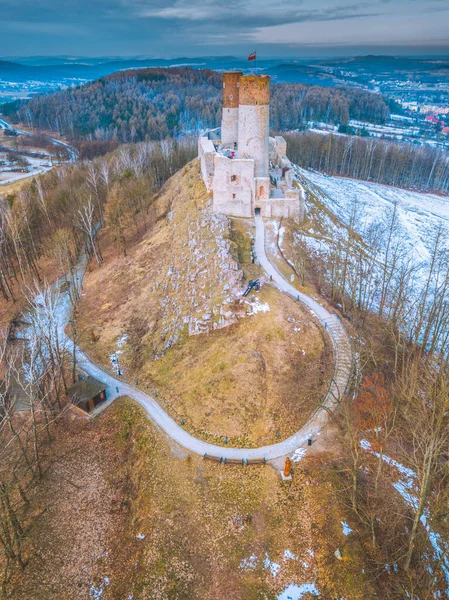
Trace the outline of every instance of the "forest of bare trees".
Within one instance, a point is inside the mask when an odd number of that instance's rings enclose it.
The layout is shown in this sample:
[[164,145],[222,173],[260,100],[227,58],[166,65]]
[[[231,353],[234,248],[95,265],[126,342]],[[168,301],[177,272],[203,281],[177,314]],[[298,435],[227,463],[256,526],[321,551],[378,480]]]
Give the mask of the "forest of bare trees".
[[344,456],[338,467],[342,475],[342,497],[367,537],[367,560],[372,577],[384,582],[386,597],[437,597],[439,588],[445,587],[449,569],[449,523],[447,517],[449,490],[448,446],[449,438],[449,253],[445,245],[448,233],[443,226],[429,232],[429,259],[419,262],[401,228],[395,206],[376,223],[363,228],[360,207],[354,201],[347,226],[329,230],[322,241],[309,250],[301,232],[295,234],[295,266],[299,272],[313,279],[320,292],[347,317],[356,333],[354,340],[358,361],[356,373],[359,386],[342,404],[337,420],[343,432]]
[[437,192],[447,194],[449,190],[449,160],[446,150],[428,147],[417,147],[411,144],[397,143],[371,138],[337,135],[325,135],[307,131],[286,135],[289,158],[299,166],[333,175],[373,181],[389,185],[428,192]]
[[[115,140],[121,142],[132,142],[146,140],[158,140],[196,132],[202,129],[219,126],[221,116],[221,74],[213,71],[184,68],[158,69],[120,72],[85,85],[48,95],[37,96],[26,102],[19,101],[1,106],[3,113],[13,121],[20,121],[36,129],[56,131],[71,140]],[[309,120],[316,120],[344,125],[351,119],[359,119],[376,123],[384,123],[389,114],[388,104],[381,95],[350,87],[339,87],[331,88],[294,83],[290,84],[272,84],[271,124],[274,129],[295,129]]]
[[[394,368],[396,372],[399,353],[408,344],[419,350],[420,355],[438,356],[449,362],[449,254],[446,244],[448,230],[442,225],[428,231],[428,244],[430,259],[418,261],[413,247],[401,227],[395,205],[380,218],[368,226],[363,225],[361,207],[355,200],[351,206],[348,224],[342,229],[333,229],[322,243],[317,259],[313,263],[320,289],[354,321],[363,320],[367,314],[375,314],[387,323],[391,335],[395,359]],[[298,248],[304,247],[304,243],[298,237]]]
[[51,453],[54,429],[66,406],[65,389],[72,383],[68,373],[69,355],[62,342],[62,332],[58,330],[56,314],[58,294],[47,292],[37,284],[27,290],[30,310],[28,323],[24,335],[26,340],[11,341],[3,330],[0,334],[0,452],[1,457],[0,478],[0,545],[2,569],[1,596],[6,597],[10,580],[16,570],[24,570],[27,563],[26,539],[40,516],[35,509],[33,498],[39,487],[39,483],[54,459]]
[[[106,218],[116,237],[118,250],[126,253],[126,238],[135,228],[143,230],[152,222],[151,205],[155,194],[164,182],[196,154],[196,143],[185,138],[183,142],[146,143],[132,147],[124,147],[114,155],[94,162],[62,167],[37,179],[17,193],[8,196],[0,203],[0,289],[2,305],[16,306],[16,319],[0,324],[0,564],[3,571],[0,590],[0,597],[7,597],[11,581],[26,568],[30,548],[26,541],[41,517],[34,501],[42,479],[58,457],[52,453],[52,442],[56,428],[60,427],[67,405],[66,389],[74,382],[76,370],[75,356],[70,345],[65,344],[58,316],[61,306],[64,281],[71,282],[68,299],[74,308],[79,297],[78,261],[83,252],[98,264],[102,263],[102,252],[96,236],[97,229]],[[54,279],[56,272],[63,277],[62,286],[49,286],[48,276]]]
[[196,141],[185,138],[182,142],[168,141],[159,143],[151,142],[136,146],[132,151],[124,146],[112,159],[61,168],[35,180],[18,193],[8,196],[0,205],[0,293],[5,301],[15,302],[18,291],[30,282],[42,280],[41,257],[48,257],[54,259],[63,273],[70,271],[81,249],[85,247],[89,255],[100,261],[100,253],[95,244],[94,227],[104,219],[104,206],[108,199],[117,195],[117,190],[121,190],[119,203],[112,201],[108,211],[119,233],[119,223],[128,222],[140,223],[147,219],[146,215],[156,190],[173,174],[196,155]]

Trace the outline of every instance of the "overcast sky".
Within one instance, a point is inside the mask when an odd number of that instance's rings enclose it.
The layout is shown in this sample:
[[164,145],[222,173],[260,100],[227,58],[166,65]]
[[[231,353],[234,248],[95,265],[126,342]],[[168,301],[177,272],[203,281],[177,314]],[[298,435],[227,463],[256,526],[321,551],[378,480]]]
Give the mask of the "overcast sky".
[[100,56],[111,55],[139,55],[165,57],[215,55],[242,55],[257,48],[259,57],[333,55],[373,52],[404,54],[449,54],[449,0],[443,0],[325,0],[39,0],[0,0],[0,56],[63,54]]

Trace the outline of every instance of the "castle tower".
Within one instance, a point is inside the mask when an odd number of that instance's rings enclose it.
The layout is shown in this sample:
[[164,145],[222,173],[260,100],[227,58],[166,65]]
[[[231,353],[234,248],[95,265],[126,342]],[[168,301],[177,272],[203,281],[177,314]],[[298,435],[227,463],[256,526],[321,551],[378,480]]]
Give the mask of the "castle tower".
[[222,113],[221,136],[221,140],[223,144],[230,144],[232,145],[238,141],[238,122],[239,100],[239,82],[243,72],[223,72],[223,100]]
[[255,178],[268,177],[269,155],[269,113],[270,91],[270,77],[265,75],[260,76],[250,75],[244,75],[240,79],[238,118],[238,147],[239,157],[247,156],[255,161]]

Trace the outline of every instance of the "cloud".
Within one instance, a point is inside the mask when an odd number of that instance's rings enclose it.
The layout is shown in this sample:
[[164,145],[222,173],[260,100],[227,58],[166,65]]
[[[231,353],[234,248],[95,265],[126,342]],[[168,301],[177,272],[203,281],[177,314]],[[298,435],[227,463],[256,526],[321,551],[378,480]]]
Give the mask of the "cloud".
[[408,15],[406,19],[401,15],[391,15],[387,18],[383,15],[365,15],[354,18],[351,23],[346,22],[336,27],[330,20],[324,20],[314,26],[296,23],[255,29],[251,35],[251,40],[255,43],[276,44],[280,43],[301,46],[325,44],[330,46],[335,45],[348,45],[348,39],[354,45],[378,45],[387,44],[391,46],[413,45],[430,47],[448,44],[447,22],[449,22],[449,9],[446,9],[448,18],[436,20],[431,14],[423,15]]
[[433,19],[435,32],[433,38],[447,44],[449,35],[443,26],[448,20],[446,16],[447,0],[364,0],[358,3],[352,0],[241,0],[0,0],[0,21],[3,25],[0,40],[0,53],[15,51],[20,47],[22,52],[41,53],[48,47],[60,47],[59,53],[90,53],[137,54],[174,56],[204,53],[206,47],[213,53],[245,53],[249,45],[280,47],[341,44],[352,45],[371,41],[387,45],[407,43],[411,46],[433,41],[429,28]]
[[22,20],[18,21],[10,21],[8,25],[9,29],[15,32],[16,35],[22,33],[31,33],[63,37],[68,35],[73,36],[79,36],[85,34],[87,30],[83,23],[61,23],[57,22],[53,23],[49,22],[30,22]]
[[219,24],[228,30],[246,29],[250,31],[260,27],[305,22],[316,22],[326,20],[338,20],[356,18],[362,14],[368,15],[372,14],[373,2],[360,2],[356,4],[346,4],[330,6],[326,4],[319,8],[311,8],[320,3],[320,0],[313,2],[304,0],[296,3],[294,7],[291,2],[279,2],[275,4],[262,1],[249,0],[245,2],[238,0],[230,0],[224,4],[221,0],[175,0],[171,6],[142,6],[139,14],[144,17],[159,19],[185,21],[208,26],[212,24]]
[[[228,46],[247,43],[304,45],[311,44],[349,44],[356,43],[421,44],[425,42],[434,45],[434,39],[449,41],[449,34],[442,31],[443,18],[439,18],[439,23],[435,23],[435,29],[438,34],[433,37],[428,31],[427,25],[432,12],[447,11],[447,0],[426,0],[425,6],[417,0],[366,0],[356,3],[345,0],[281,0],[275,3],[270,0],[228,0],[167,0],[163,5],[157,0],[135,0],[139,16],[159,22],[172,23],[181,28],[184,38],[197,45]],[[419,25],[421,18],[425,24],[421,29]]]

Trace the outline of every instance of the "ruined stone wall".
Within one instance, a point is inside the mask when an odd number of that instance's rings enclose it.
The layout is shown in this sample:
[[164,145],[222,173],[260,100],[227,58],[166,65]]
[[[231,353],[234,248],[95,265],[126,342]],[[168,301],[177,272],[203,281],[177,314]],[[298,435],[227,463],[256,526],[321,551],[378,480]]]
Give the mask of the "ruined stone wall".
[[255,206],[257,206],[257,203],[261,201],[268,200],[270,195],[270,177],[256,177],[255,180]]
[[288,188],[292,188],[293,187],[294,173],[293,169],[290,166],[289,172],[288,170],[285,174],[285,181]]
[[288,190],[286,193],[284,198],[269,198],[269,200],[260,203],[261,212],[262,216],[270,218],[290,218],[297,217],[301,219],[303,218],[301,208],[299,190]]
[[240,79],[239,105],[251,106],[264,105],[268,106],[270,102],[270,77],[267,75],[262,75],[258,76],[254,75],[244,75]]
[[287,144],[285,139],[281,136],[275,136],[274,140],[275,142],[275,147],[276,153],[278,157],[285,156],[286,156],[287,150]]
[[213,208],[214,212],[219,212],[230,215],[244,217],[252,217],[255,191],[254,188],[254,161],[249,159],[230,159],[221,155],[215,154],[213,186],[214,195],[213,200]]
[[232,147],[238,142],[238,118],[239,112],[238,108],[227,108],[223,107],[222,116],[221,126],[222,134],[222,143],[227,146]]
[[[299,188],[293,187],[294,171],[286,153],[288,148],[283,136],[269,137],[269,120],[270,80],[269,76],[243,75],[239,72],[223,73],[223,111],[221,133],[221,144],[232,149],[236,141],[238,145],[237,158],[231,159],[216,151],[209,134],[199,141],[199,152],[202,174],[208,190],[213,190],[213,212],[235,216],[252,218],[256,207],[261,209],[261,215],[268,217],[295,217],[304,218],[305,206],[304,197]],[[276,166],[274,177],[277,181],[277,188],[272,197],[269,173],[269,160]],[[220,139],[219,131],[213,139]]]
[[211,191],[213,184],[215,148],[213,142],[206,137],[200,137],[198,141],[198,152],[201,168],[202,177],[208,191]]

